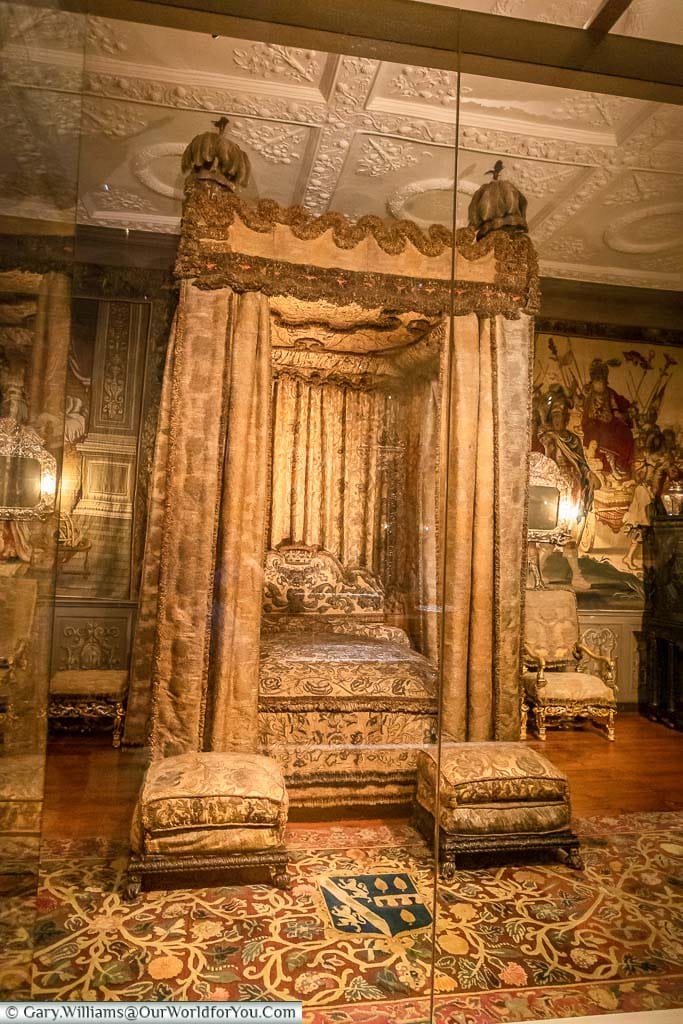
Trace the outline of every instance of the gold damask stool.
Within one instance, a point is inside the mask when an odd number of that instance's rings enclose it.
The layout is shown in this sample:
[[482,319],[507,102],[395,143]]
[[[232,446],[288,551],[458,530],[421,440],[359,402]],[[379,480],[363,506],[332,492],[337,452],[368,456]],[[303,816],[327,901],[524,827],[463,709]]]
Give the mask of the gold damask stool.
[[50,679],[48,714],[50,725],[59,730],[72,728],[81,733],[88,733],[101,726],[112,726],[112,747],[119,748],[121,740],[128,687],[128,671],[109,669],[67,670],[56,672]]
[[131,854],[123,898],[132,899],[138,895],[144,881],[151,888],[199,885],[211,873],[213,884],[225,885],[224,872],[235,869],[266,868],[273,884],[282,889],[287,887],[287,852],[283,843],[288,813],[288,798],[282,771],[274,760],[263,755],[244,753],[195,752],[158,759],[147,769],[135,809],[131,832]]
[[[570,828],[571,812],[567,777],[544,757],[522,743],[496,742],[444,743],[441,754],[439,804],[439,861],[442,880],[450,881],[455,875],[457,855],[467,855],[516,852],[523,853],[558,850],[572,867],[582,869],[578,838]],[[437,784],[437,747],[419,753],[416,797],[413,809],[413,821],[431,846],[433,842]]]
[[547,719],[566,721],[582,718],[605,724],[608,740],[615,740],[614,721],[616,713],[616,664],[613,656],[617,638],[610,629],[590,629],[580,636],[575,592],[564,589],[527,590],[526,599],[523,658],[525,666],[522,679],[521,738],[526,738],[527,713],[531,710],[539,739],[545,740]]

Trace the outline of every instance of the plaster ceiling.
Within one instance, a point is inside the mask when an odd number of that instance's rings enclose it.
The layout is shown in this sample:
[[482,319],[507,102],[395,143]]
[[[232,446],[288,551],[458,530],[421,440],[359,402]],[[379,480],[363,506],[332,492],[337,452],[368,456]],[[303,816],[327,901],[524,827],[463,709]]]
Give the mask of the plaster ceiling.
[[[123,22],[92,18],[85,27],[79,16],[5,4],[2,21],[4,76],[0,117],[4,145],[0,151],[0,215],[63,221],[75,205],[79,223],[169,233],[178,232],[182,183],[179,158],[187,142],[221,113],[229,115],[231,134],[249,154],[253,169],[252,194],[303,205],[315,215],[331,209],[355,217],[366,214],[451,224],[457,78],[449,72]],[[464,223],[469,198],[497,158],[504,159],[505,173],[528,196],[530,229],[546,276],[669,289],[680,288],[683,271],[683,110],[649,102],[471,76],[462,76],[458,164],[458,220]],[[460,6],[581,25],[595,12],[593,0],[457,0]]]
[[[421,2],[437,3],[444,6],[528,20],[539,21],[582,29],[593,19],[603,5],[604,0],[415,0]],[[612,33],[678,44],[683,44],[683,18],[681,14],[681,0],[631,0],[629,7],[614,25]]]

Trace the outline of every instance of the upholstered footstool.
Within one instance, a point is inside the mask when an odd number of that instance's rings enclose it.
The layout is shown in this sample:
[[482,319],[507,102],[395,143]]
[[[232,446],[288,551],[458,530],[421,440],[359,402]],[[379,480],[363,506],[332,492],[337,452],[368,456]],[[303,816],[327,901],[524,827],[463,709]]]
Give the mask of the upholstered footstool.
[[146,884],[170,876],[184,885],[196,885],[200,875],[220,875],[217,884],[225,884],[221,876],[228,869],[266,867],[273,884],[286,889],[287,854],[283,841],[288,809],[288,798],[281,770],[273,759],[258,754],[205,752],[183,754],[154,761],[146,772],[135,809],[131,832],[131,853],[124,896],[132,900]]
[[128,672],[108,669],[90,670],[66,670],[56,672],[51,678],[49,688],[48,718],[51,726],[58,729],[74,728],[78,732],[87,733],[100,726],[106,725],[112,728],[112,745],[116,748],[120,747],[128,687]]
[[[578,839],[570,828],[571,813],[567,778],[544,757],[523,743],[493,742],[444,743],[441,755],[441,781],[439,797],[439,858],[443,880],[453,879],[457,855],[498,852],[560,850],[572,867],[582,868]],[[433,843],[437,774],[437,747],[419,754],[414,821],[429,843]]]

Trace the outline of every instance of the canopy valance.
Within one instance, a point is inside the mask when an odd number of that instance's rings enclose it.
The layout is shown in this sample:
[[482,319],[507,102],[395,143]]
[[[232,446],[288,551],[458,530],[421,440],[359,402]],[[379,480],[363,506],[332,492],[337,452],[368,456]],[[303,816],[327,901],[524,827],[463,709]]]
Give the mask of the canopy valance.
[[538,271],[535,250],[527,234],[495,230],[477,243],[472,227],[457,230],[454,267],[452,231],[437,224],[424,231],[411,221],[386,222],[372,215],[354,221],[333,212],[316,218],[300,207],[283,208],[270,199],[251,204],[209,181],[188,181],[177,267],[178,277],[192,279],[197,287],[211,289],[228,286],[236,292],[261,291],[269,296],[290,295],[305,300],[416,312],[429,316],[443,314],[517,317],[522,313],[535,313],[538,301]]

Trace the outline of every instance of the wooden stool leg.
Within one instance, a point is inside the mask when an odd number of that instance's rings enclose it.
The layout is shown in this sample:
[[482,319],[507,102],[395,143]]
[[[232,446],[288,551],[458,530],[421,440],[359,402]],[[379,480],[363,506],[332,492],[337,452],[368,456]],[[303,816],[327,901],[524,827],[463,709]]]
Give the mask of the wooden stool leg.
[[141,872],[134,868],[129,867],[127,872],[121,897],[124,901],[128,902],[132,901],[138,897],[141,891],[141,885],[142,879]]
[[456,870],[454,861],[451,857],[443,862],[440,866],[439,875],[440,880],[446,884],[452,882],[455,876]]
[[286,864],[272,866],[269,870],[272,884],[276,887],[284,891],[288,890],[289,886],[289,881],[287,873],[287,868]]

